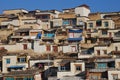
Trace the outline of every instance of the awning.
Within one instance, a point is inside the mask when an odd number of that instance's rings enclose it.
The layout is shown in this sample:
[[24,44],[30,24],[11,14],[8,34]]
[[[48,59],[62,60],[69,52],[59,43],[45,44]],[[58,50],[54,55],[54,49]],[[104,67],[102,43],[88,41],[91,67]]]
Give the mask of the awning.
[[81,38],[68,38],[69,41],[81,41],[83,39]]
[[26,66],[22,65],[16,65],[18,66],[13,66],[7,67],[12,69],[17,68],[24,68]]
[[84,30],[76,30],[70,29],[69,32],[78,33],[80,33]]

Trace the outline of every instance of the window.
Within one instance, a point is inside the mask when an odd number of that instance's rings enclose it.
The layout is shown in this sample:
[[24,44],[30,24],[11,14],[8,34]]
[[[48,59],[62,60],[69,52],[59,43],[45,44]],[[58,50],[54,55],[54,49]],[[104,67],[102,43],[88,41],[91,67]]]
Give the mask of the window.
[[98,30],[96,29],[94,29],[94,32],[98,32]]
[[51,50],[51,46],[49,45],[47,45],[46,48],[47,51],[50,51]]
[[10,59],[6,59],[6,64],[10,64]]
[[108,22],[104,22],[104,27],[108,27],[109,26]]
[[61,66],[61,71],[62,71],[66,70],[65,66]]
[[91,27],[93,27],[93,23],[89,23],[89,27],[93,28]]
[[22,63],[26,62],[26,57],[18,57],[17,61],[18,59],[18,62]]
[[42,15],[42,19],[49,19],[49,16],[47,15]]
[[81,71],[81,66],[76,66],[76,70],[78,71]]
[[113,80],[117,80],[118,78],[118,74],[113,74]]
[[119,31],[114,34],[116,37],[120,37],[120,31]]
[[102,21],[101,20],[97,20],[96,22],[96,26],[101,26],[102,25]]
[[116,51],[118,51],[118,47],[116,45],[115,50]]
[[27,44],[23,44],[23,49],[26,50],[27,48]]
[[58,47],[57,46],[53,46],[53,50],[54,52],[58,52]]
[[107,50],[103,50],[104,54],[107,54]]
[[107,31],[104,31],[103,29],[102,34],[103,35],[107,35]]
[[71,50],[72,52],[76,52],[76,46],[71,46]]
[[79,21],[79,25],[84,25],[84,22],[83,21]]
[[100,55],[100,50],[97,50],[97,55]]

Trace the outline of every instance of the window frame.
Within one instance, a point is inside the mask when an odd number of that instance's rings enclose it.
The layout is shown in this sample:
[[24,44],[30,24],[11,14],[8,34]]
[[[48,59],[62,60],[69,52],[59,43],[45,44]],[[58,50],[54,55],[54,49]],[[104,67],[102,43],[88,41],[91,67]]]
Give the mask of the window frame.
[[91,22],[92,23],[88,23],[90,28],[93,28],[93,23]]
[[97,51],[97,55],[100,55],[100,50],[95,50]]
[[81,66],[76,66],[76,71],[81,71],[82,70]]
[[108,33],[108,31],[104,30],[102,30],[102,35],[107,35]]
[[20,63],[26,63],[27,61],[27,57],[25,56],[22,57],[22,56],[18,57],[17,58],[17,62]]
[[10,58],[7,58],[6,60],[6,64],[10,64],[11,60],[10,62]]
[[107,54],[107,50],[103,50],[104,54]]
[[104,23],[104,27],[108,27],[109,25],[108,21],[105,21]]

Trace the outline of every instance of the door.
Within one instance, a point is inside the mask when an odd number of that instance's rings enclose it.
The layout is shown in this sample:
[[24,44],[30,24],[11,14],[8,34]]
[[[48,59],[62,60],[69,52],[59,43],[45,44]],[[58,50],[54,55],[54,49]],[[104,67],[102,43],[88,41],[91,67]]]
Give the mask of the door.
[[50,45],[46,45],[46,51],[50,51],[51,50],[51,46]]
[[71,48],[72,52],[76,52],[76,46],[72,46]]
[[112,37],[112,35],[110,31],[109,33],[109,37]]
[[58,47],[57,46],[53,46],[53,50],[54,52],[58,52]]
[[23,44],[23,49],[26,50],[27,48],[27,44]]

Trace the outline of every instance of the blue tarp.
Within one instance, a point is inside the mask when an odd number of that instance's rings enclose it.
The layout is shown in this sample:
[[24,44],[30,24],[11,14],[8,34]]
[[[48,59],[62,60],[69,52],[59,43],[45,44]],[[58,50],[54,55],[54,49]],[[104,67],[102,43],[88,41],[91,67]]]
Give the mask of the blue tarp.
[[6,77],[5,80],[14,80],[14,78],[12,77]]
[[68,38],[69,41],[81,41],[83,39],[81,38]]
[[54,33],[47,33],[49,34],[44,34],[45,37],[49,37],[50,38],[54,37]]
[[80,33],[84,30],[69,30],[69,32],[78,33]]
[[42,34],[40,33],[38,33],[37,36],[38,39],[40,39]]
[[13,66],[7,67],[12,69],[17,68],[21,68],[26,67],[24,65],[21,65],[17,66]]
[[69,23],[69,21],[63,21],[63,25],[68,25]]
[[98,66],[96,67],[101,68],[107,68],[107,63],[98,63]]

